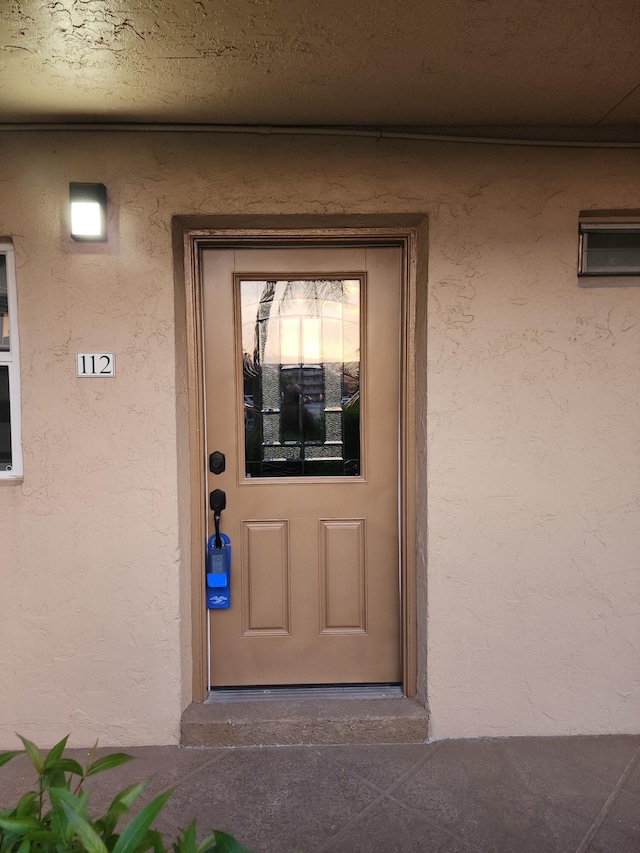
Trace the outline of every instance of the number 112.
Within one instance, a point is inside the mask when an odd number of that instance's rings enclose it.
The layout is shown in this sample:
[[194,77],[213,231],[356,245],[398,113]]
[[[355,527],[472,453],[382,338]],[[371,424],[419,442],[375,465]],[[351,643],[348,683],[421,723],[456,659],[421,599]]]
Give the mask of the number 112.
[[76,375],[79,377],[111,377],[115,376],[115,357],[114,353],[76,353]]

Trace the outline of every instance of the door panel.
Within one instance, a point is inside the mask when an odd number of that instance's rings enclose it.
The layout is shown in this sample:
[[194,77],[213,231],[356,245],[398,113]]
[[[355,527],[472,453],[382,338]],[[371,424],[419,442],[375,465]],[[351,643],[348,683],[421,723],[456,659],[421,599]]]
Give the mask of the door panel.
[[320,592],[320,633],[366,633],[367,627],[366,611],[367,589],[367,562],[365,558],[365,519],[349,520],[334,520],[322,519],[320,523],[320,559],[319,570]]
[[208,453],[218,450],[226,453],[226,471],[209,477],[209,489],[223,488],[228,496],[221,527],[232,542],[231,608],[210,612],[211,660],[210,684],[216,686],[400,681],[401,676],[398,541],[398,453],[401,250],[395,247],[206,249],[202,253],[206,412]]
[[243,521],[242,579],[243,636],[290,635],[289,605],[291,594],[291,587],[289,563],[289,525],[287,520],[275,521]]

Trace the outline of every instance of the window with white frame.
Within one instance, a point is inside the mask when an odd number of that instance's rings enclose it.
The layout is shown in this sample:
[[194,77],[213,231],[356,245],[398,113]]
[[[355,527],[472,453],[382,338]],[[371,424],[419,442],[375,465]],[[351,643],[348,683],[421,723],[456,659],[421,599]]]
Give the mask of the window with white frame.
[[0,242],[0,480],[14,479],[22,476],[22,462],[20,424],[20,396],[19,357],[14,255],[12,243]]

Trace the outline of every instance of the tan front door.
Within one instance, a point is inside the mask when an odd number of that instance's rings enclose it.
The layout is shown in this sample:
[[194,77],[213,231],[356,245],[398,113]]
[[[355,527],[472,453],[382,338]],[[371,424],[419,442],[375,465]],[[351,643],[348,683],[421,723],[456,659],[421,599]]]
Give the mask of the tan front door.
[[[209,611],[211,686],[396,682],[401,680],[398,509],[399,342],[402,250],[392,246],[350,248],[204,248],[201,255],[206,399],[207,452],[221,451],[227,460],[223,474],[209,474],[209,490],[222,489],[227,495],[220,529],[231,537],[231,608]],[[213,531],[213,515],[209,512],[209,533]]]

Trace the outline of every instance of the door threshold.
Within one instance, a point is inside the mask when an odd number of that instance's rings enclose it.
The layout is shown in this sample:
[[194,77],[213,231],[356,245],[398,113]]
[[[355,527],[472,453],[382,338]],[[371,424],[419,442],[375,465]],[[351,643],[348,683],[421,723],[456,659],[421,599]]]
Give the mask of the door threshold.
[[308,699],[398,699],[403,698],[403,692],[400,684],[390,683],[377,684],[301,685],[280,685],[265,687],[250,687],[212,688],[204,704],[222,702],[251,702]]
[[267,746],[302,744],[326,744],[419,743],[428,739],[428,712],[418,701],[404,696],[394,697],[369,696],[345,700],[348,695],[343,688],[342,695],[315,694],[280,696],[270,695],[266,702],[263,697],[243,697],[236,693],[229,699],[219,699],[190,705],[183,714],[181,722],[181,744],[188,747]]

